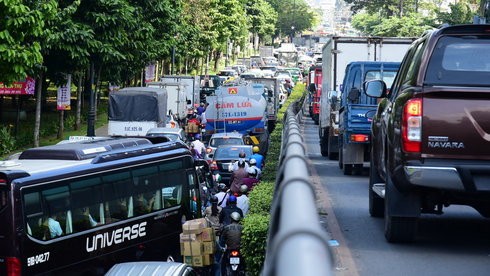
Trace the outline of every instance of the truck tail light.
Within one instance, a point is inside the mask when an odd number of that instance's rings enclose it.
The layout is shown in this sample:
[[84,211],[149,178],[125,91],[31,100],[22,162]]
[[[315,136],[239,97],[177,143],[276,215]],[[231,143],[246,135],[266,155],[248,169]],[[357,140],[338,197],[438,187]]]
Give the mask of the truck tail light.
[[407,102],[404,107],[404,111],[402,115],[402,144],[404,152],[421,152],[422,121],[422,99],[412,99]]
[[7,257],[6,260],[7,276],[20,276],[21,274],[21,263],[19,258],[11,257]]
[[363,134],[351,134],[350,137],[350,141],[355,142],[368,142],[369,140],[369,135]]

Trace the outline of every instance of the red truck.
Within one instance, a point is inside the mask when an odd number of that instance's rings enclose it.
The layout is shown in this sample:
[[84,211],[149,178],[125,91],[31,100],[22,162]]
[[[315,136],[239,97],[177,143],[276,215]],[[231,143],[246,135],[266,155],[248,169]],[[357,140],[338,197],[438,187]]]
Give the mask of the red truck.
[[320,123],[319,122],[320,104],[320,98],[322,90],[322,65],[312,66],[309,71],[308,82],[308,89],[310,97],[310,115],[316,124]]

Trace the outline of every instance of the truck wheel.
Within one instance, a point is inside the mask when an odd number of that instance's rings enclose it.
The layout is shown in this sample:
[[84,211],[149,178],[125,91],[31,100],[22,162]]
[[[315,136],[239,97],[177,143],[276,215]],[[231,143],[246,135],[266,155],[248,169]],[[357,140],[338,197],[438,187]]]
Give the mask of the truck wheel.
[[353,165],[351,164],[344,164],[343,167],[343,171],[344,175],[352,175],[353,171]]
[[343,169],[343,159],[342,150],[343,149],[339,148],[339,157],[338,161],[339,167],[342,171]]
[[391,243],[406,243],[414,241],[417,233],[418,221],[418,216],[392,216],[393,210],[390,210],[390,200],[395,200],[399,206],[403,201],[407,201],[404,205],[405,213],[410,207],[410,201],[415,199],[409,195],[401,195],[395,188],[389,175],[387,174],[385,194],[385,210],[384,215],[385,223],[384,232],[386,240]]
[[418,223],[418,218],[414,217],[395,217],[387,215],[385,211],[385,237],[388,242],[393,243],[402,243],[413,242],[416,236]]
[[[324,157],[328,155],[328,132],[326,131],[323,131],[323,135],[320,135],[320,143],[321,155],[324,156]],[[322,131],[321,129],[320,132]],[[326,132],[326,134],[324,133]]]
[[358,175],[362,175],[363,168],[363,164],[355,164],[354,167],[354,174]]
[[383,217],[384,215],[384,199],[382,198],[372,190],[373,185],[377,183],[383,183],[383,181],[377,172],[377,171],[372,161],[370,162],[369,185],[368,184],[369,190],[368,192],[369,196],[369,212],[372,217]]

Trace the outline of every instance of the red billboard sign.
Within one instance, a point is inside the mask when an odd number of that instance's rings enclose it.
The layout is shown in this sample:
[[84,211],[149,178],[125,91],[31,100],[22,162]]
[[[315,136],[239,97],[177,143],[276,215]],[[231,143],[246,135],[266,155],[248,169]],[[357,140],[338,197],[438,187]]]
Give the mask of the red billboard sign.
[[28,77],[23,81],[15,82],[11,85],[10,86],[6,86],[2,83],[0,81],[0,95],[34,95],[35,87],[35,80],[32,78]]

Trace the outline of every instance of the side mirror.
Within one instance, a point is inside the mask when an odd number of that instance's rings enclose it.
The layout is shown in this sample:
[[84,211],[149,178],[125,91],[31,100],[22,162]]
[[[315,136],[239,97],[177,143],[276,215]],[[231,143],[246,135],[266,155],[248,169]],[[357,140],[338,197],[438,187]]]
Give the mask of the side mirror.
[[316,92],[316,85],[315,83],[311,83],[308,88],[308,92],[309,91],[313,93]]
[[381,80],[372,80],[363,83],[363,87],[365,92],[367,96],[371,97],[378,98],[386,97],[387,93],[387,90],[385,82]]
[[189,105],[191,104],[191,100],[187,100],[186,102],[188,106]]

